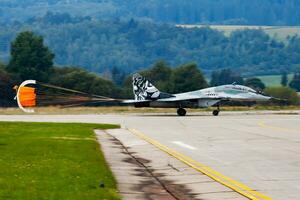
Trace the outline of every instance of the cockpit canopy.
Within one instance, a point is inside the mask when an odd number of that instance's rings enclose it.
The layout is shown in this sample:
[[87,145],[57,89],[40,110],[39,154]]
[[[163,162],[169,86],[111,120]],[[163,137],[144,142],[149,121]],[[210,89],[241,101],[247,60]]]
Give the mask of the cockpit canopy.
[[247,92],[258,93],[258,92],[251,88],[246,86],[241,85],[237,85],[234,84],[230,85],[224,85],[224,89],[226,90],[226,89],[238,91],[243,92]]

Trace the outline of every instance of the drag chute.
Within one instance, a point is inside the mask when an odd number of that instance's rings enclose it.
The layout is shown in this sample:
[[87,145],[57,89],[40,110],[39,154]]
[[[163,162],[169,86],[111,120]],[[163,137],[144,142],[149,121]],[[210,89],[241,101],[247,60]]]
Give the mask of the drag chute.
[[28,113],[33,113],[34,111],[33,107],[44,106],[55,106],[66,107],[87,106],[92,105],[94,106],[103,103],[107,104],[120,102],[120,100],[98,95],[91,94],[84,92],[66,88],[49,84],[38,82],[34,80],[28,80],[23,82],[20,86],[14,86],[17,92],[16,99],[18,103],[19,108]]
[[19,108],[28,113],[32,113],[35,111],[31,108],[36,106],[36,89],[33,87],[26,86],[32,84],[36,84],[36,81],[34,80],[26,80],[28,81],[24,81],[17,89],[17,93],[16,98]]

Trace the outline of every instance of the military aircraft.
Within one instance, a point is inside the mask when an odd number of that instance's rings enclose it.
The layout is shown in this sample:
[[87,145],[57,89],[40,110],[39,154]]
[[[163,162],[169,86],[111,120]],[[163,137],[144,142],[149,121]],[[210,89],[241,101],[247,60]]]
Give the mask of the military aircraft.
[[125,100],[121,103],[132,104],[136,107],[149,107],[172,108],[177,108],[177,114],[180,116],[185,116],[186,112],[185,108],[204,108],[216,105],[217,109],[213,110],[212,114],[216,116],[220,113],[220,103],[226,101],[268,101],[273,97],[266,96],[259,92],[251,88],[242,85],[238,85],[234,83],[229,85],[224,85],[213,87],[211,87],[199,90],[182,93],[175,94],[171,94],[159,91],[157,88],[144,77],[139,74],[134,74],[132,79],[133,91],[135,99],[133,100]]
[[[118,99],[97,95],[90,94],[83,92],[51,85],[38,82],[35,80],[28,80],[23,82],[19,87],[15,87],[17,95],[15,99],[16,99],[19,106],[24,112],[32,113],[35,110],[27,108],[35,107],[39,105],[68,105],[69,102],[73,108],[75,106],[80,106],[88,104],[101,103],[115,103],[120,104],[133,105],[136,107],[148,107],[171,108],[177,108],[177,114],[180,116],[185,116],[186,112],[185,108],[204,108],[212,106],[218,107],[211,113],[216,116],[220,113],[220,104],[225,101],[267,101],[273,98],[273,97],[266,96],[252,88],[241,85],[234,84],[211,87],[199,90],[175,94],[171,94],[159,91],[157,88],[144,77],[139,74],[134,74],[132,80],[133,91],[135,99],[129,100]],[[47,93],[50,88],[60,90],[59,96],[48,95],[48,97],[39,90],[41,86],[48,88]],[[34,87],[30,87],[26,85],[37,85]],[[63,93],[61,92],[71,92],[72,94]]]

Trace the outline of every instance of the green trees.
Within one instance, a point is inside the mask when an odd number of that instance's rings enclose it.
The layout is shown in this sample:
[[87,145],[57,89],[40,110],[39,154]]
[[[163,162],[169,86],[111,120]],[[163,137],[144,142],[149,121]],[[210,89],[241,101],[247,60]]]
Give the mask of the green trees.
[[165,61],[158,61],[150,68],[146,70],[141,71],[141,75],[145,76],[148,79],[158,88],[163,91],[168,92],[170,92],[170,84],[172,72],[171,66],[170,68]]
[[252,78],[249,78],[245,80],[244,85],[245,85],[254,89],[258,91],[263,91],[265,89],[265,85],[259,78],[255,78],[256,77]]
[[5,65],[0,61],[0,70],[4,70],[5,69]]
[[13,89],[14,83],[14,76],[6,72],[5,67],[5,65],[0,62],[0,107],[5,106],[9,106],[14,105],[13,99],[15,94],[14,93]]
[[[162,61],[157,61],[153,66],[146,70],[140,71],[139,73],[147,78],[151,82],[161,91],[171,93],[177,93],[184,92],[201,89],[209,86],[208,85],[201,71],[198,66],[194,63],[189,63],[176,67],[172,67],[168,66],[166,62]],[[132,79],[129,75],[124,83],[124,90],[128,97],[132,96]]]
[[33,17],[37,13],[41,13],[40,6],[47,6],[47,10],[58,12],[66,12],[73,16],[76,15],[86,16],[88,15],[94,18],[114,18],[118,17],[126,19],[130,17],[139,18],[146,18],[155,21],[182,24],[193,24],[197,23],[202,24],[241,24],[245,25],[249,24],[256,25],[299,25],[299,16],[298,12],[300,8],[298,0],[254,0],[250,1],[240,0],[228,0],[224,1],[214,0],[191,0],[187,1],[177,0],[153,0],[149,1],[131,0],[129,2],[117,0],[93,0],[85,1],[73,0],[71,4],[65,0],[43,0],[38,1],[34,0],[10,0],[8,1],[0,1],[0,8],[6,11],[2,15],[0,22],[7,20],[11,21],[20,20],[26,20]]
[[243,84],[243,78],[237,73],[235,73],[229,69],[224,69],[220,71],[214,71],[211,76],[210,86],[216,86],[220,85],[236,83],[237,84]]
[[289,85],[290,87],[296,89],[294,90],[300,91],[300,72],[296,73],[295,73],[293,78]]
[[281,76],[281,85],[285,87],[286,86],[287,86],[288,81],[287,72],[284,71]]
[[37,36],[32,32],[24,31],[26,32],[21,32],[11,44],[11,58],[8,65],[7,70],[12,73],[18,74],[22,80],[29,79],[35,79],[39,81],[47,81],[52,69],[53,63],[54,54],[43,44],[43,39],[41,36]]
[[295,104],[300,103],[300,101],[296,91],[290,88],[286,87],[268,87],[270,88],[266,88],[264,92],[268,95],[270,95],[270,96],[286,100],[290,104]]
[[114,66],[111,71],[111,78],[114,82],[115,83],[119,86],[122,85],[126,75],[125,76],[125,72],[121,71],[119,68]]
[[71,67],[64,67],[60,68],[56,67],[50,79],[50,83],[54,85],[63,87],[76,90],[81,91],[92,94],[96,94],[105,96],[114,97],[120,97],[123,95],[122,94],[121,90],[117,88],[115,84],[109,80],[107,80],[93,73],[87,71],[81,68]]
[[172,74],[171,78],[171,82],[172,86],[171,87],[171,91],[174,93],[187,92],[189,91],[201,89],[207,87],[208,85],[202,73],[199,69],[197,65],[194,63],[190,63],[177,67],[179,68],[175,68]]
[[[0,56],[7,61],[9,56],[9,44],[20,30],[31,28],[36,33],[43,36],[47,44],[55,54],[55,64],[63,66],[65,65],[80,66],[97,73],[102,73],[106,71],[110,71],[114,68],[126,74],[132,73],[151,65],[156,61],[161,59],[166,61],[171,66],[175,66],[193,61],[197,63],[205,74],[209,74],[213,72],[211,71],[229,68],[235,72],[240,73],[244,76],[252,76],[270,74],[279,74],[285,69],[288,73],[295,72],[299,68],[300,50],[300,38],[296,36],[288,39],[284,42],[271,37],[262,30],[253,30],[249,29],[234,31],[229,35],[208,27],[186,29],[167,24],[157,24],[146,21],[131,20],[127,21],[117,20],[108,21],[98,20],[86,20],[78,21],[73,18],[70,22],[60,23],[55,23],[46,16],[46,20],[30,22],[14,26],[5,26],[1,32],[0,37]],[[118,75],[113,78],[119,81]]]

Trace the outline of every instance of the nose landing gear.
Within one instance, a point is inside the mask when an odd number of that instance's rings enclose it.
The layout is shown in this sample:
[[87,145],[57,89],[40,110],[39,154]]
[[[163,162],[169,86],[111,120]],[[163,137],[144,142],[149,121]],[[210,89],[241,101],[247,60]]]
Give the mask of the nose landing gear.
[[186,110],[183,108],[178,108],[177,111],[178,116],[185,116],[186,114]]
[[219,112],[219,110],[213,110],[212,114],[215,116],[218,116]]
[[217,105],[217,109],[215,111],[214,109],[212,113],[214,116],[218,116],[218,115],[220,111],[219,105]]

